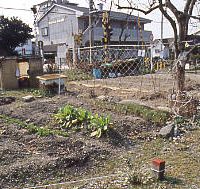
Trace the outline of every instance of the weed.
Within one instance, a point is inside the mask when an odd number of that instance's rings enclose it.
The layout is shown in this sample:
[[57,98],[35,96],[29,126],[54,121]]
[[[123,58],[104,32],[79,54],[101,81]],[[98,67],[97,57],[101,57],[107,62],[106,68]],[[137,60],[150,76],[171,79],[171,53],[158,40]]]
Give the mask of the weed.
[[168,119],[170,117],[170,113],[165,111],[157,110],[151,108],[143,105],[135,104],[117,104],[105,102],[102,102],[98,101],[94,103],[99,107],[99,108],[104,107],[104,109],[108,109],[109,110],[111,109],[115,111],[116,112],[126,114],[133,114],[133,115],[141,117],[146,120],[153,123],[161,125],[165,123]]
[[72,106],[68,105],[64,107],[59,109],[58,113],[54,115],[55,118],[58,123],[62,125],[63,128],[70,128],[74,126],[78,127],[76,128],[78,129],[82,128],[84,124],[88,122],[88,120],[90,120],[92,115],[91,114],[91,113],[81,108],[75,108]]
[[67,80],[68,82],[71,81],[75,81],[86,80],[90,80],[92,79],[92,75],[83,71],[84,70],[78,69],[74,69],[72,70],[68,70],[64,72],[66,73],[63,73],[67,76]]
[[51,91],[42,89],[26,89],[27,91],[28,92],[35,96],[48,97],[53,97],[54,95]]
[[66,132],[60,130],[56,130],[50,129],[43,127],[39,127],[32,124],[28,124],[16,118],[12,118],[8,116],[4,115],[0,115],[0,118],[7,122],[7,123],[12,124],[16,124],[21,127],[28,130],[31,133],[37,134],[38,135],[42,137],[43,137],[51,135],[57,135],[66,137],[68,136]]

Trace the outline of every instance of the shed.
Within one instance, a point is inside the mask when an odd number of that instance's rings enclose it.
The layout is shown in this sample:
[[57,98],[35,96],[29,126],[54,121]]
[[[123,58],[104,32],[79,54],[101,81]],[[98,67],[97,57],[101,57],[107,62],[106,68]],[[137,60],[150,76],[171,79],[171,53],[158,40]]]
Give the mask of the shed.
[[26,59],[20,59],[16,57],[8,57],[6,58],[1,58],[0,63],[0,88],[3,89],[17,89],[20,87],[19,84],[20,79],[25,78],[27,78],[28,82],[28,86],[34,88],[32,87],[37,87],[39,86],[39,82],[37,78],[35,77],[43,74],[43,70],[42,59],[37,57],[30,58]]

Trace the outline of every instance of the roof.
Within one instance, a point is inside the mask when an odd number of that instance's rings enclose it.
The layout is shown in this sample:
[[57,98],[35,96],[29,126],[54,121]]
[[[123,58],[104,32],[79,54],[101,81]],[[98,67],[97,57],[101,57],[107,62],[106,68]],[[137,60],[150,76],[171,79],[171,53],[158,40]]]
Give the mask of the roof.
[[197,31],[191,35],[200,35],[200,30]]
[[89,8],[76,6],[76,5],[65,4],[63,5],[62,3],[62,7],[63,6],[79,11],[85,13],[89,13]]
[[[127,17],[129,21],[131,21],[138,20],[138,16],[136,16],[124,13],[123,12],[111,11],[110,14],[111,19],[119,20],[124,21],[128,20],[127,19]],[[140,17],[140,22],[147,23],[151,23],[151,20],[149,19],[144,18]],[[84,12],[84,16],[89,16],[89,9],[86,9],[88,10]]]
[[[81,12],[84,14],[81,16],[89,16],[89,8],[83,7],[79,7],[78,5],[74,4],[63,4],[53,3],[53,4],[49,10],[37,21],[40,22],[40,20],[52,10],[56,5],[62,7],[62,8],[66,8],[77,11]],[[132,21],[135,20],[139,19],[138,18],[137,16],[131,15],[121,12],[111,11],[110,14],[111,18],[114,19],[124,21],[122,20],[127,20],[127,15],[128,17],[128,19]],[[148,19],[140,17],[140,22],[146,23],[150,23],[151,21],[152,20]]]
[[[130,15],[125,13],[119,12],[111,11],[111,19],[112,17],[118,20],[126,20],[127,18],[127,16],[129,16],[128,19],[131,20],[138,20],[138,16]],[[151,20],[144,18],[140,17],[140,22],[147,23],[151,23]]]
[[44,52],[51,52],[54,53],[52,52],[57,52],[57,46],[59,45],[56,44],[52,44],[54,45],[48,45],[44,46]]

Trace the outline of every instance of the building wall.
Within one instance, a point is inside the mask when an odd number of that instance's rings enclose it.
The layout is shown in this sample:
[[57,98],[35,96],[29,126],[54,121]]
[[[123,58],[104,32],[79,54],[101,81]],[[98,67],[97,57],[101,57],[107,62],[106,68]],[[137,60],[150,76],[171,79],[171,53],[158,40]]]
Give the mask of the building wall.
[[[122,36],[122,41],[124,40],[126,33],[129,37],[125,40],[129,42],[133,41],[135,42],[137,41],[141,41],[148,42],[152,33],[151,31],[144,31],[144,30],[141,32],[137,30],[125,29]],[[95,27],[94,30],[94,40],[97,41],[101,41],[101,40],[103,37],[103,31],[102,27]],[[113,32],[112,30],[113,35],[111,37],[111,41],[119,41],[119,37],[122,30],[121,28],[114,28],[113,26]],[[83,37],[83,43],[84,43],[89,40],[89,31],[87,31]]]
[[39,80],[35,77],[42,75],[43,73],[43,66],[42,59],[40,58],[31,58],[28,60],[29,64],[29,86],[32,88],[38,88],[39,86]]
[[[78,32],[78,20],[75,11],[70,10],[55,6],[38,24],[39,30],[39,40],[43,41],[45,45],[58,44],[65,43],[69,48],[73,47],[73,34],[79,33]],[[44,33],[45,28],[47,28],[47,33]]]
[[[142,31],[141,33],[139,29],[138,28],[138,24],[134,22],[129,22],[128,25],[125,21],[115,20],[111,20],[111,26],[113,30],[112,32],[113,34],[110,41],[117,42],[119,41],[119,37],[122,31],[122,26],[124,26],[124,30],[121,39],[123,43],[125,36],[126,35],[130,36],[125,40],[128,42],[134,41],[132,42],[141,41],[148,42],[152,33],[153,32],[144,30],[144,23],[141,23]],[[94,32],[94,41],[102,41],[103,35],[102,21],[98,21],[100,22],[95,26],[93,30]],[[89,41],[89,30],[88,30],[84,33],[83,38],[83,44],[84,44]],[[83,24],[81,24],[81,20],[83,23],[83,19],[82,18],[79,22],[79,26],[83,28]]]

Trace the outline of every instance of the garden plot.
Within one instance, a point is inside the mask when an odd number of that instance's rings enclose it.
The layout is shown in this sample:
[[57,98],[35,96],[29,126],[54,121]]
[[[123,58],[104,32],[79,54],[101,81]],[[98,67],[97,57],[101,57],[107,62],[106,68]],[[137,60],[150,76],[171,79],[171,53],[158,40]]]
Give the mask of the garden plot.
[[[117,96],[118,92],[105,88],[105,93],[114,95],[107,95],[109,99],[100,98],[91,95],[91,89],[76,85],[73,86],[75,87],[63,95],[50,98],[44,97],[37,98],[33,101],[28,103],[22,100],[22,96],[30,94],[29,92],[19,91],[9,91],[2,96],[13,96],[17,99],[11,103],[0,106],[0,184],[2,188],[19,188],[65,182],[76,181],[73,185],[67,184],[57,186],[71,189],[75,187],[80,188],[120,188],[124,189],[128,187],[136,188],[133,183],[130,183],[130,178],[143,178],[147,178],[148,176],[144,170],[150,170],[150,166],[152,158],[159,157],[166,160],[167,164],[167,176],[165,181],[161,183],[155,182],[146,185],[142,182],[136,187],[141,188],[147,187],[152,188],[166,187],[164,188],[187,188],[192,185],[200,187],[199,179],[197,179],[199,175],[199,130],[188,132],[178,141],[167,141],[157,137],[157,133],[163,125],[168,117],[167,112],[162,112],[137,104],[133,106],[124,106],[119,103],[125,96]],[[54,119],[54,115],[59,109],[66,105],[83,108],[93,114],[106,115],[110,115],[113,124],[111,130],[105,135],[100,138],[92,137],[84,130],[75,130],[65,131]],[[194,80],[190,80],[193,86],[192,92],[199,90]],[[101,177],[108,176],[107,178],[91,181],[87,179]],[[132,174],[133,169],[136,169],[138,174]],[[78,182],[78,180],[87,180],[83,182]],[[153,101],[151,97],[149,101]]]
[[[90,96],[92,89],[94,94],[98,96],[103,96],[107,97],[112,100],[113,99],[118,101],[127,99],[129,100],[133,100],[133,102],[149,106],[155,108],[164,107],[168,106],[168,94],[172,92],[175,88],[175,81],[171,74],[165,73],[157,73],[155,74],[151,74],[136,76],[131,76],[114,78],[100,79],[80,81],[75,81],[67,83],[67,89],[74,91],[77,90],[83,93],[83,96]],[[186,89],[190,91],[188,93],[200,99],[200,95],[199,91],[200,87],[200,74],[186,74]]]

